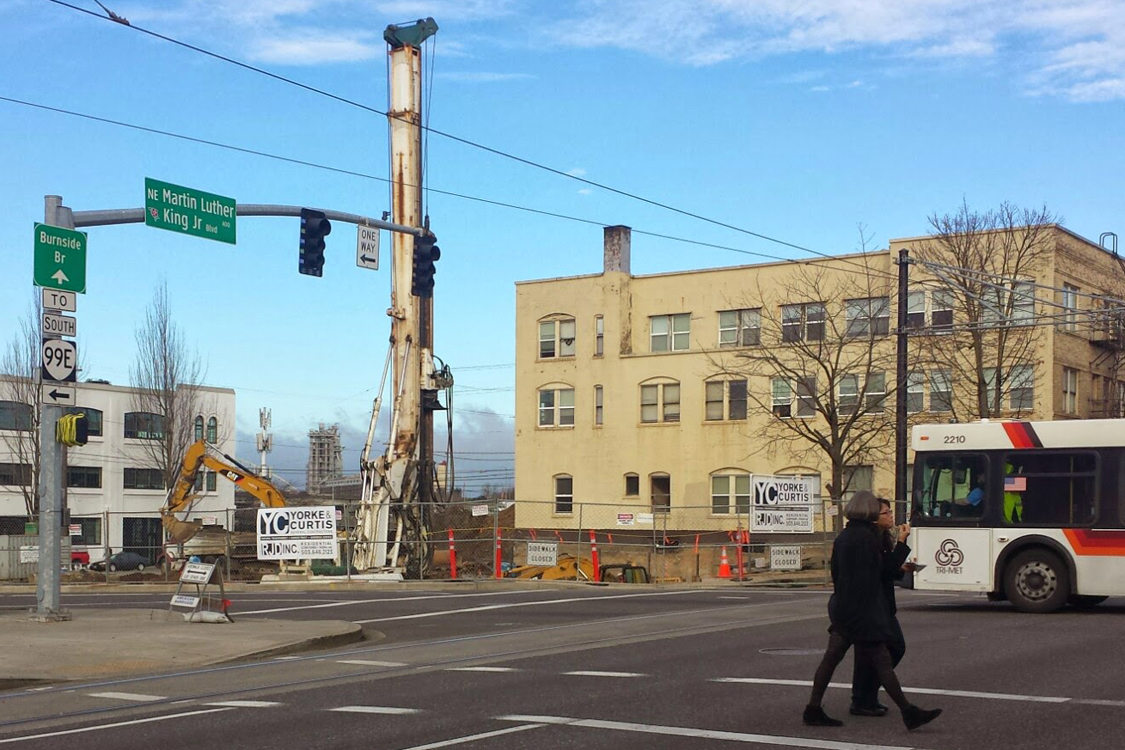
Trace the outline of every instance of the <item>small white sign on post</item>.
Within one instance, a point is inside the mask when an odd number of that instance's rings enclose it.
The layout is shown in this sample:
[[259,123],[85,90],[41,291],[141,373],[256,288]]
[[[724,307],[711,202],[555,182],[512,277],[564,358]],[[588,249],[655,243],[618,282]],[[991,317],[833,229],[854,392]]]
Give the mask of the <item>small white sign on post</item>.
[[377,270],[379,266],[379,228],[357,224],[356,263],[358,267]]
[[553,566],[557,564],[557,555],[558,543],[534,542],[528,542],[527,549],[527,565],[540,565]]
[[184,567],[179,580],[186,583],[205,584],[209,582],[214,571],[215,567],[215,563],[207,563],[187,562]]
[[802,565],[801,546],[779,546],[775,545],[770,547],[770,570],[800,570]]
[[474,517],[480,517],[485,516],[489,514],[489,508],[487,504],[479,504],[471,506],[471,515]]

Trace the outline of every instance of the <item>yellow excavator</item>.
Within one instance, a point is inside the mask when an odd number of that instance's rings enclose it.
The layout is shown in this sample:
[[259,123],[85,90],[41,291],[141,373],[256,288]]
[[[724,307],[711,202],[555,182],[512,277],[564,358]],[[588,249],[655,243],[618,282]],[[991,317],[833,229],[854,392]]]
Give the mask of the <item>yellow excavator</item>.
[[284,507],[286,503],[283,494],[266,479],[255,474],[228,455],[220,453],[201,439],[192,444],[186,451],[180,472],[161,512],[161,520],[170,542],[180,544],[194,537],[202,527],[202,523],[180,520],[175,514],[189,511],[198,494],[195,490],[197,478],[204,468],[211,469],[255,497],[265,507]]

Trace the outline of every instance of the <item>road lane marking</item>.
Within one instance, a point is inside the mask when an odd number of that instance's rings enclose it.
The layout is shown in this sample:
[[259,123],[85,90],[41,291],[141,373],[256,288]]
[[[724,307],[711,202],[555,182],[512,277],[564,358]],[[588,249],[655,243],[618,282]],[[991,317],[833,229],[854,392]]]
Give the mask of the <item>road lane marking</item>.
[[403,750],[434,750],[445,747],[472,742],[522,731],[539,728],[544,725],[538,724],[526,724],[524,725],[472,735],[406,748]]
[[327,710],[335,712],[360,713],[391,715],[405,715],[422,713],[421,709],[395,707],[377,706],[370,706],[352,705],[332,708]]
[[769,735],[669,726],[552,716],[528,715],[508,715],[495,717],[499,720],[526,723],[560,725],[680,737],[710,739],[734,742],[752,743],[824,750],[916,750],[911,747],[866,744],[774,735]]
[[492,673],[515,672],[520,671],[516,668],[508,667],[478,666],[470,666],[466,667],[454,667],[448,668],[443,671],[476,672],[488,672]]
[[628,678],[642,677],[647,676],[642,673],[603,671],[589,671],[580,670],[576,671],[564,672],[563,675],[570,676],[584,676],[601,677]]
[[203,704],[209,706],[236,708],[263,708],[274,707],[284,705],[280,702],[272,701],[240,700],[210,702]]
[[538,593],[534,591],[501,591],[499,592],[486,592],[455,594],[440,594],[390,598],[377,598],[354,600],[346,600],[315,604],[245,611],[237,611],[238,615],[268,614],[273,613],[338,607],[372,603],[388,603],[440,599],[447,599],[471,597],[478,597]]
[[104,698],[144,702],[151,702],[165,700],[167,696],[161,696],[123,692],[110,692],[89,693],[88,696],[98,698]]
[[24,741],[76,734],[101,730],[142,724],[173,719],[228,711],[233,709],[227,708],[211,708],[200,710],[120,722],[99,725],[27,736],[0,739],[0,744],[5,744]]
[[537,601],[505,603],[440,611],[362,620],[352,620],[357,624],[364,624],[425,618],[511,608],[566,603],[582,603],[641,597],[670,596],[689,594],[710,593],[704,589],[690,590],[659,592],[648,592],[605,596],[583,597],[575,597]]
[[[906,693],[912,693],[983,699],[1046,703],[1087,702],[1088,701],[1066,697],[1029,695],[976,691],[967,691],[905,686],[901,689]],[[807,680],[793,680],[758,678],[713,678],[712,682],[729,683],[780,685],[802,687],[811,687],[813,683]],[[840,689],[851,689],[851,683],[830,683],[828,687]]]
[[345,660],[337,660],[337,663],[358,665],[367,666],[396,667],[403,667],[408,666],[406,663],[393,661],[367,660],[361,659],[349,659]]

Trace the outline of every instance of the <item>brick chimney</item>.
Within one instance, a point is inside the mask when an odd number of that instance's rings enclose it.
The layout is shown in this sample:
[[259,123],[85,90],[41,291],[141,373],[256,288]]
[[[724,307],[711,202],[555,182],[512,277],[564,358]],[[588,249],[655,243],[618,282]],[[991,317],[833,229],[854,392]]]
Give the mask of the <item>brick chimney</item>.
[[626,226],[617,225],[604,227],[604,273],[619,272],[626,274],[631,274],[630,262],[631,240],[631,228]]

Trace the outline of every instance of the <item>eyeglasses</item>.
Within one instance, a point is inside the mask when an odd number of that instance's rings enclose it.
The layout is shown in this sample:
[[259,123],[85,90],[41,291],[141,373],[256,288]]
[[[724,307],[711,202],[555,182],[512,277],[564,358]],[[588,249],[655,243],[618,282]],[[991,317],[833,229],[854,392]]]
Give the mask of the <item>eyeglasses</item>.
[[881,511],[880,511],[879,515],[891,515],[892,511],[889,509],[885,509]]

